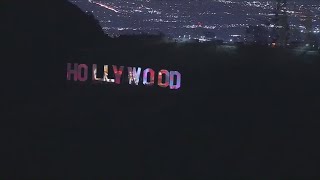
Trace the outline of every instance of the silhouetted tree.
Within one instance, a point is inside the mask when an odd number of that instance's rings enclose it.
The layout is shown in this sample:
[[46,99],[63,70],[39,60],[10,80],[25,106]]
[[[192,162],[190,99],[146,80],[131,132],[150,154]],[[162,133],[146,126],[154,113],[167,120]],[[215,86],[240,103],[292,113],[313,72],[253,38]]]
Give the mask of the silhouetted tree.
[[285,0],[277,0],[275,12],[275,15],[272,21],[274,25],[273,32],[272,31],[273,41],[279,46],[287,46],[289,39],[289,30],[290,30],[288,21],[287,8],[287,1]]
[[296,28],[292,28],[290,31],[290,46],[293,47],[297,47],[303,45],[304,38],[303,34],[300,30]]
[[252,44],[261,45],[267,45],[268,43],[268,39],[269,33],[267,29],[265,27],[261,26],[256,26],[250,25],[246,30],[246,37],[247,41],[254,43]]
[[318,41],[319,41],[316,35],[313,31],[313,22],[312,24],[313,19],[311,10],[305,8],[303,12],[304,18],[301,19],[303,26],[304,24],[305,29],[304,33],[305,33],[304,41],[306,45],[310,47],[311,48],[317,48],[318,46]]

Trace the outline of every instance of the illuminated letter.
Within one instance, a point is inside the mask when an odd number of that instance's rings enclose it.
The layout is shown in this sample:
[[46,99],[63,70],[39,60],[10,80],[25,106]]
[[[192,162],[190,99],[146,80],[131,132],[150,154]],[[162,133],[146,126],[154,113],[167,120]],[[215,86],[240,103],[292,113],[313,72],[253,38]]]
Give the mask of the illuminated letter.
[[[88,76],[88,66],[84,64],[80,64],[78,67],[78,80],[83,82],[87,80]],[[82,73],[83,71],[83,75],[82,77]]]
[[102,78],[97,78],[97,65],[95,64],[93,64],[92,69],[92,80],[95,81],[102,81]]
[[75,68],[71,69],[71,63],[68,63],[67,66],[67,80],[71,80],[71,75],[73,75],[74,82],[75,81],[77,81],[78,75],[77,76],[78,72],[78,63],[74,63],[74,67]]
[[113,65],[113,69],[115,77],[116,81],[115,79],[116,84],[120,84],[121,80],[121,78],[123,70],[124,67],[122,66],[121,65],[119,71],[117,67],[118,66]]
[[[171,71],[170,74],[170,89],[179,89],[181,86],[181,74],[177,71]],[[174,81],[176,75],[176,82],[174,85]]]
[[[143,84],[145,85],[152,86],[154,83],[154,71],[152,69],[148,68],[144,70],[143,75]],[[150,82],[148,82],[148,74],[150,74]]]
[[[160,70],[158,74],[158,85],[161,87],[165,88],[169,86],[169,80],[170,82],[169,75],[170,73],[166,70]],[[165,75],[165,81],[163,84],[163,75]]]
[[103,81],[110,82],[115,82],[115,80],[113,79],[109,79],[108,76],[108,65],[104,65],[104,74]]
[[128,67],[128,74],[129,84],[132,84],[132,80],[135,84],[136,85],[140,84],[139,83],[140,76],[141,72],[141,68],[139,66],[137,70],[135,67],[131,68],[133,67]]

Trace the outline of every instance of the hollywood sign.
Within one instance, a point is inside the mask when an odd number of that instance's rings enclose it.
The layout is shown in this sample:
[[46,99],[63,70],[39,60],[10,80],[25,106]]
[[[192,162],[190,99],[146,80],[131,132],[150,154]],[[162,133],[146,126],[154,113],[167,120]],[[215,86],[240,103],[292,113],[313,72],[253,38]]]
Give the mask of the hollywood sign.
[[[155,75],[155,71],[150,68],[146,68],[143,72],[141,67],[127,67],[125,74],[124,71],[125,69],[123,65],[119,67],[115,65],[110,66],[105,64],[103,67],[103,75],[100,77],[97,76],[98,68],[96,64],[91,65],[92,74],[89,79],[89,66],[85,64],[71,63],[67,63],[67,80],[72,81],[70,80],[76,81],[85,82],[90,79],[95,82],[113,83],[116,84],[127,83],[131,85],[137,85],[141,84],[141,80],[142,78],[142,84],[146,86],[155,86],[155,78],[157,78],[156,84],[160,87],[164,88],[177,89],[181,88],[181,74],[177,71],[170,71],[163,69],[159,71],[157,75]],[[141,77],[141,71],[143,76]]]

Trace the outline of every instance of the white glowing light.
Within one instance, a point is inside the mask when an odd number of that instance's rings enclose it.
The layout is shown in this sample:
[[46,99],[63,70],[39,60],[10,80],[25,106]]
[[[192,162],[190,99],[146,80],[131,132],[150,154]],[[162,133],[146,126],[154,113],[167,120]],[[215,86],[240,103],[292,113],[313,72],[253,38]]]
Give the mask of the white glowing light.
[[111,7],[101,3],[93,1],[94,0],[89,0],[90,3],[93,3],[98,5],[109,10],[113,11],[117,13],[119,13],[119,11]]

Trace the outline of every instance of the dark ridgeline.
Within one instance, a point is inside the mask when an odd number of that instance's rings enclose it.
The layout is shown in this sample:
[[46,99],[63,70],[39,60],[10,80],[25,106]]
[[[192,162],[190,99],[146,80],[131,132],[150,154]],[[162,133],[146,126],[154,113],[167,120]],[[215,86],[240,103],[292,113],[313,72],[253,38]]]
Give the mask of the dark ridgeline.
[[[3,121],[8,127],[3,130],[5,140],[1,161],[5,165],[0,175],[8,179],[71,179],[103,177],[107,178],[133,176],[149,179],[159,179],[175,175],[205,179],[205,177],[234,177],[245,176],[251,179],[273,179],[277,177],[303,177],[319,175],[316,166],[319,149],[318,145],[320,69],[319,56],[305,54],[295,55],[286,49],[242,46],[227,53],[214,44],[187,44],[163,43],[161,37],[121,37],[117,39],[111,39],[104,35],[96,20],[65,0],[13,1],[1,1],[1,57],[5,79],[2,86],[5,90],[3,101],[6,105]],[[162,69],[179,70],[182,74],[182,88],[177,91],[152,87],[121,85],[101,85],[81,84],[66,82],[65,72],[66,62],[93,63],[99,64],[150,67],[156,70]]]
[[42,91],[42,88],[51,88],[57,85],[57,79],[60,83],[63,79],[56,78],[64,78],[63,67],[65,66],[64,57],[75,49],[86,47],[94,47],[108,40],[98,23],[93,16],[89,16],[83,13],[78,7],[64,0],[45,0],[15,1],[5,0],[1,2],[1,14],[1,42],[3,51],[2,56],[8,66],[4,71],[11,77],[7,79],[11,89],[23,89],[22,95],[29,94],[29,90],[38,93]]

